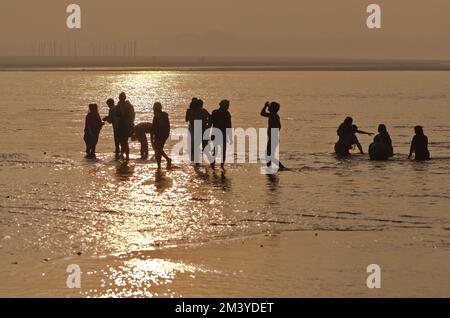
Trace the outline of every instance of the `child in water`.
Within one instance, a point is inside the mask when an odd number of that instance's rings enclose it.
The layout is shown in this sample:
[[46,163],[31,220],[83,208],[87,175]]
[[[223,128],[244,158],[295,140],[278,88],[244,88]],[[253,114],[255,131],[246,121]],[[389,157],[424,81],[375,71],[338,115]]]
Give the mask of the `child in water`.
[[348,138],[350,138],[349,143],[351,147],[355,145],[357,146],[361,154],[365,154],[364,153],[362,146],[359,141],[355,133],[364,134],[371,136],[374,134],[372,133],[367,132],[357,129],[359,128],[355,125],[352,125],[352,131]]
[[424,134],[423,127],[421,126],[416,126],[415,129],[415,135],[412,140],[410,149],[410,153],[408,157],[409,159],[411,158],[413,153],[415,153],[415,160],[417,161],[430,160],[430,153],[428,149],[428,139],[426,135]]
[[86,146],[86,159],[96,159],[95,151],[97,143],[98,143],[99,135],[103,125],[103,123],[98,112],[98,104],[89,104],[89,111],[87,115],[85,120],[84,139]]
[[[148,140],[146,134],[148,134],[152,135],[153,133],[153,124],[151,123],[145,122],[139,124],[135,126],[133,134],[131,138],[132,142],[138,140],[141,145],[141,151],[140,149],[141,159],[147,160],[148,159],[149,153],[149,149]],[[154,148],[153,143],[152,146]]]
[[[281,122],[280,117],[278,113],[280,109],[280,104],[276,102],[266,102],[262,110],[261,111],[260,115],[268,118],[268,140],[267,145],[266,154],[268,158],[267,165],[269,167],[271,166],[272,162],[278,165],[279,170],[288,170],[282,163],[278,161],[278,158],[273,158],[272,154],[272,150],[275,150],[279,143],[279,133],[281,129]],[[276,140],[272,140],[272,129],[277,129],[276,134]]]

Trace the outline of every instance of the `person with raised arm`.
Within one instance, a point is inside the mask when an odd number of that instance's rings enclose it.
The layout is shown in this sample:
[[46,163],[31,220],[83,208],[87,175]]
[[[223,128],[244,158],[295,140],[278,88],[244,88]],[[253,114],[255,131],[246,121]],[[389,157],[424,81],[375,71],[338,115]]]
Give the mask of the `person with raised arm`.
[[266,102],[260,114],[262,116],[268,118],[268,139],[266,151],[267,161],[267,167],[270,167],[273,163],[278,166],[278,170],[287,170],[287,168],[280,162],[278,158],[273,158],[275,157],[274,150],[279,146],[280,140],[281,121],[278,113],[281,107],[280,103],[274,102]]

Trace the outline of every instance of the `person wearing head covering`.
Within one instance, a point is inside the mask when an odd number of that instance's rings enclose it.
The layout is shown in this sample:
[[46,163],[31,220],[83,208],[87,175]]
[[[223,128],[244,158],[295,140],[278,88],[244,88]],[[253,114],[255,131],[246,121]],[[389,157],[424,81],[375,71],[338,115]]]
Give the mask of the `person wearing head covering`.
[[386,125],[382,124],[380,124],[378,128],[378,133],[379,134],[374,137],[374,143],[380,143],[384,145],[386,149],[388,157],[392,157],[394,154],[392,142],[392,140],[389,133],[388,133]]
[[129,160],[129,154],[130,152],[129,148],[128,139],[132,136],[134,128],[135,115],[135,111],[133,106],[127,99],[126,94],[122,92],[119,96],[119,101],[116,107],[118,120],[118,132],[121,150],[121,154],[122,158],[126,155],[126,160]]
[[170,135],[170,123],[168,114],[162,110],[162,103],[156,102],[153,107],[154,116],[152,124],[153,128],[152,140],[152,144],[154,148],[156,161],[157,161],[158,169],[161,169],[161,161],[163,156],[167,162],[167,169],[170,169],[172,161],[164,151],[164,147],[166,142]]
[[378,127],[378,134],[374,137],[374,141],[369,147],[369,156],[371,160],[384,161],[388,159],[393,156],[393,150],[392,141],[390,136],[385,125],[381,123]]
[[[230,101],[226,100],[222,100],[219,104],[219,108],[213,111],[210,117],[210,124],[211,128],[217,128],[221,133],[221,138],[216,138],[216,136],[212,136],[213,146],[213,153],[216,157],[220,146],[222,153],[222,159],[221,166],[223,170],[226,159],[226,155],[227,143],[231,143],[231,139],[229,135],[229,131],[232,127],[231,115],[229,111]],[[216,163],[215,160],[211,163],[211,167],[214,168]]]
[[413,152],[415,155],[415,160],[418,161],[430,160],[430,153],[428,149],[428,137],[424,134],[423,127],[421,126],[416,126],[414,130],[415,130],[415,135],[412,140],[411,144],[410,151],[408,158],[412,158]]
[[99,139],[99,135],[103,125],[103,123],[98,112],[98,104],[89,104],[89,111],[85,119],[84,139],[86,146],[86,159],[96,159],[96,146]]
[[120,148],[119,127],[119,118],[117,115],[117,108],[115,104],[114,99],[110,98],[111,99],[108,99],[106,103],[109,108],[109,111],[108,116],[104,117],[103,120],[105,122],[109,122],[107,123],[112,124],[114,136],[115,150],[115,154],[117,159],[120,155]]
[[350,137],[353,133],[353,118],[351,117],[346,117],[344,121],[340,125],[337,130],[337,134],[339,138],[337,143],[335,145],[335,151],[338,155],[345,156],[350,155],[349,150],[350,150],[352,146],[351,145],[349,135]]

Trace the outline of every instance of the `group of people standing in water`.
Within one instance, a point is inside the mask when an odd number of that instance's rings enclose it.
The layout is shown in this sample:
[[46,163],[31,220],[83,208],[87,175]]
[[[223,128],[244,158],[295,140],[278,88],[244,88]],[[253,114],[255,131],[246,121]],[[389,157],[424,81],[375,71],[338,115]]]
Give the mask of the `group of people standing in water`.
[[[360,153],[364,154],[363,149],[358,139],[357,134],[364,134],[372,136],[374,134],[360,130],[353,122],[352,117],[347,117],[337,130],[337,135],[339,136],[339,140],[335,145],[335,151],[338,156],[350,156],[350,150],[355,146],[359,149]],[[373,142],[369,147],[369,155],[371,160],[386,160],[394,156],[393,144],[389,133],[388,133],[386,125],[380,124],[378,127],[378,133],[374,138]],[[415,130],[415,135],[412,140],[408,158],[412,158],[413,154],[416,155],[414,159],[418,161],[429,160],[430,158],[430,153],[428,149],[428,139],[423,130],[423,126],[417,126],[413,129]]]
[[[133,106],[127,99],[126,93],[121,92],[117,105],[113,99],[108,99],[106,103],[109,109],[108,115],[102,119],[99,114],[98,104],[90,104],[88,113],[85,121],[84,140],[86,144],[86,159],[95,159],[96,146],[98,142],[101,129],[107,123],[111,124],[114,132],[115,154],[117,159],[130,160],[130,154],[129,139],[140,142],[141,146],[140,154],[142,159],[149,159],[149,144],[146,134],[150,134],[150,141],[159,170],[161,166],[162,158],[166,160],[168,170],[172,165],[172,159],[165,153],[164,148],[171,131],[169,116],[163,109],[162,104],[156,101],[153,106],[153,122],[143,122],[135,125],[135,111]],[[224,168],[226,157],[227,144],[231,144],[233,136],[230,134],[232,126],[232,117],[229,111],[231,101],[223,100],[219,103],[219,108],[210,113],[205,109],[203,99],[193,98],[186,112],[185,119],[189,128],[189,150],[191,162],[200,165],[200,157],[211,140],[214,159],[220,147],[222,156],[221,161],[221,167]],[[271,155],[279,144],[279,132],[282,126],[279,114],[280,104],[276,102],[266,102],[261,111],[260,115],[268,119],[267,166],[269,167],[274,163],[278,166],[278,170],[287,170],[284,165]],[[335,146],[335,153],[340,156],[349,156],[352,148],[356,146],[363,155],[364,152],[356,134],[374,135],[372,133],[360,130],[353,122],[352,117],[347,117],[337,130],[339,139]],[[385,125],[381,123],[378,128],[378,132],[369,148],[369,155],[372,160],[386,160],[394,155],[392,141]],[[415,135],[411,143],[409,158],[415,153],[415,160],[427,160],[431,158],[428,148],[428,139],[421,126],[415,126]],[[213,133],[210,139],[204,139],[205,132],[211,128],[218,129],[221,133],[218,139]],[[214,168],[217,162],[213,161],[209,164]],[[202,138],[193,138],[198,134]],[[278,132],[274,136],[273,131]]]
[[159,169],[161,165],[162,158],[166,158],[167,166],[170,169],[172,162],[171,158],[165,153],[164,148],[166,142],[170,135],[170,123],[168,114],[162,110],[162,103],[156,102],[153,106],[153,112],[154,116],[152,122],[145,122],[135,125],[135,111],[133,105],[128,101],[125,93],[119,94],[119,101],[116,105],[113,99],[108,99],[106,103],[109,108],[108,116],[104,117],[102,120],[99,114],[97,104],[90,104],[88,113],[86,117],[84,135],[84,140],[86,144],[86,159],[96,159],[95,151],[101,129],[105,123],[111,124],[113,128],[116,159],[124,159],[128,161],[130,157],[129,139],[134,140],[138,140],[141,144],[141,159],[147,159],[149,154],[149,149],[148,140],[146,134],[150,134],[150,141],[155,153],[155,157]]
[[[150,141],[155,153],[155,159],[160,170],[162,158],[166,159],[168,170],[172,165],[172,160],[164,151],[165,144],[170,135],[170,122],[168,114],[162,111],[162,103],[156,102],[153,106],[153,122],[143,122],[135,125],[135,111],[133,105],[128,101],[125,93],[120,93],[117,106],[113,99],[108,99],[106,103],[109,109],[108,115],[101,120],[97,104],[90,104],[88,113],[85,121],[84,140],[86,144],[86,159],[96,159],[95,153],[101,129],[107,123],[112,125],[114,134],[115,150],[116,159],[129,160],[130,156],[129,139],[140,142],[141,146],[140,154],[142,159],[148,159],[149,149],[147,134],[150,134]],[[231,144],[233,136],[231,135],[232,117],[229,111],[230,105],[230,100],[223,100],[219,103],[219,107],[210,113],[205,109],[203,100],[194,97],[186,111],[185,120],[188,124],[189,150],[191,162],[198,166],[201,161],[200,157],[210,142],[214,159],[220,148],[222,156],[220,164],[223,170],[226,159],[227,144]],[[281,121],[279,116],[280,104],[276,102],[266,102],[260,114],[268,120],[267,167],[273,163],[277,164],[280,170],[286,169],[272,154],[279,143],[279,134],[275,134],[275,141],[271,132],[274,128],[278,132],[281,128]],[[209,128],[214,128],[220,132],[219,137],[212,133],[209,139],[204,140],[205,133]],[[215,160],[209,163],[215,169]]]
[[[189,130],[189,149],[191,162],[195,162],[198,167],[200,164],[200,156],[208,145],[208,140],[204,140],[203,137],[207,129],[214,128],[219,129],[222,136],[221,140],[216,140],[214,135],[212,136],[213,148],[213,153],[215,154],[221,146],[222,156],[221,168],[225,165],[227,144],[231,143],[231,137],[228,133],[232,126],[232,122],[231,115],[229,111],[230,101],[226,100],[222,100],[219,104],[219,108],[213,111],[211,114],[205,109],[203,100],[194,97],[186,111],[185,120],[188,124]],[[195,121],[201,122],[200,128],[198,132],[195,131]],[[194,138],[196,133],[201,134],[201,138]],[[210,166],[214,167],[216,163],[213,161]],[[201,147],[202,152],[199,151]]]

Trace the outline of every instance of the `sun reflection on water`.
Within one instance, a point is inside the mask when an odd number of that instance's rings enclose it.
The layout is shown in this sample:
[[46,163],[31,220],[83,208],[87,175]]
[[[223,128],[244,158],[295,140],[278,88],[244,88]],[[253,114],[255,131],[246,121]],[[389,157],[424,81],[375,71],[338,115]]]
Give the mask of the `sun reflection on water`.
[[[175,262],[163,259],[147,259],[133,258],[124,262],[117,266],[107,266],[107,268],[100,271],[101,277],[99,286],[95,289],[91,289],[83,293],[84,296],[105,297],[174,297],[181,296],[169,290],[171,288],[165,287],[173,282],[177,275],[189,275],[190,278],[195,278],[195,274],[202,273],[215,272],[202,266],[196,266],[182,262]],[[165,291],[162,295],[156,291],[160,289]]]

